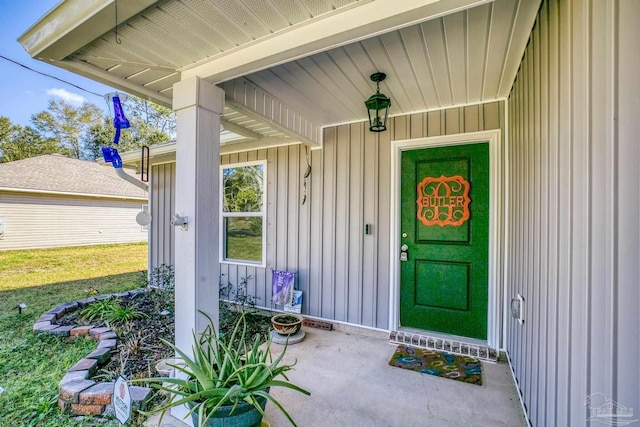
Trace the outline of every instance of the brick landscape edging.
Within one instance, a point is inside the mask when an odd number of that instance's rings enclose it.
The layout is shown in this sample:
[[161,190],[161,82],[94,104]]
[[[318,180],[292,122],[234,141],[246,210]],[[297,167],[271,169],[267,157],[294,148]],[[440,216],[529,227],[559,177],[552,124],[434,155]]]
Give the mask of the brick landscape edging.
[[[137,294],[148,291],[144,288],[131,291],[88,298],[59,305],[44,313],[33,325],[34,332],[66,337],[75,336],[87,336],[99,342],[97,348],[70,368],[59,384],[58,406],[66,412],[77,415],[114,415],[112,400],[114,382],[99,382],[91,380],[98,368],[109,361],[112,353],[117,347],[117,334],[107,327],[83,326],[61,326],[54,322],[65,314],[87,306],[97,301],[106,299],[115,298],[129,299]],[[137,386],[130,386],[133,407],[141,407],[149,396],[151,389]]]

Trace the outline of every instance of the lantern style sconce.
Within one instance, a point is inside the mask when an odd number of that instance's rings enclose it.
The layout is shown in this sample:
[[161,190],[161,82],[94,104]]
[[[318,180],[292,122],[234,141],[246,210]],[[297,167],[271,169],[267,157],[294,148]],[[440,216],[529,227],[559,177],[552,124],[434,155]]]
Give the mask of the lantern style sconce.
[[376,92],[364,103],[368,110],[369,121],[370,127],[370,131],[375,132],[381,132],[387,130],[386,125],[389,109],[391,102],[390,98],[380,92],[379,86],[380,82],[385,80],[387,74],[380,72],[376,72],[370,76],[370,79],[376,83]]

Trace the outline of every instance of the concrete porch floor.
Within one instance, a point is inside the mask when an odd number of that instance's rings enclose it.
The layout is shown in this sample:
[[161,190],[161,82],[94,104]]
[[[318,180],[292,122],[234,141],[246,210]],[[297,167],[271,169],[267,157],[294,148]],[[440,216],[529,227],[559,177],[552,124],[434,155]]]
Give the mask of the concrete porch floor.
[[[395,349],[385,338],[305,328],[307,334],[304,341],[289,347],[284,359],[290,362],[297,359],[297,364],[288,375],[290,381],[312,392],[308,397],[287,389],[272,389],[271,394],[280,401],[300,427],[387,426],[506,426],[510,427],[527,426],[508,365],[483,362],[483,386],[478,386],[388,366],[388,362]],[[271,426],[278,427],[291,425],[274,404],[268,404],[266,411]],[[162,427],[181,427],[187,425],[167,414],[162,422]],[[158,426],[158,415],[147,420],[147,426]],[[279,353],[283,347],[273,344],[273,353]],[[263,421],[263,426],[270,425]]]

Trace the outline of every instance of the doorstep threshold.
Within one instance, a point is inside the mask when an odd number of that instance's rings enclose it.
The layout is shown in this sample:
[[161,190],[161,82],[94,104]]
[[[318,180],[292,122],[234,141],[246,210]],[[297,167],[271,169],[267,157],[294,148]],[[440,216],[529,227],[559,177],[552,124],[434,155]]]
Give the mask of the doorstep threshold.
[[390,344],[403,344],[425,349],[443,351],[459,355],[474,357],[484,361],[497,362],[498,358],[498,350],[489,347],[483,342],[478,340],[455,336],[449,336],[425,331],[405,330],[404,328],[401,330],[395,330],[391,331],[389,336]]

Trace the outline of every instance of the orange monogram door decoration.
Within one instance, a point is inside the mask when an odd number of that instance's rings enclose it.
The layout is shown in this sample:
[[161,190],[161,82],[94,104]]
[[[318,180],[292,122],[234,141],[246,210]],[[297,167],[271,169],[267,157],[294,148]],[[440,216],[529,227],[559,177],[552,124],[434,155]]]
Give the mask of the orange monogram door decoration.
[[470,183],[459,175],[449,177],[441,176],[439,178],[425,177],[417,186],[417,190],[418,198],[416,202],[418,206],[417,213],[418,219],[426,226],[438,225],[442,227],[447,225],[456,226],[460,226],[470,218],[469,205],[470,201],[469,194]]

